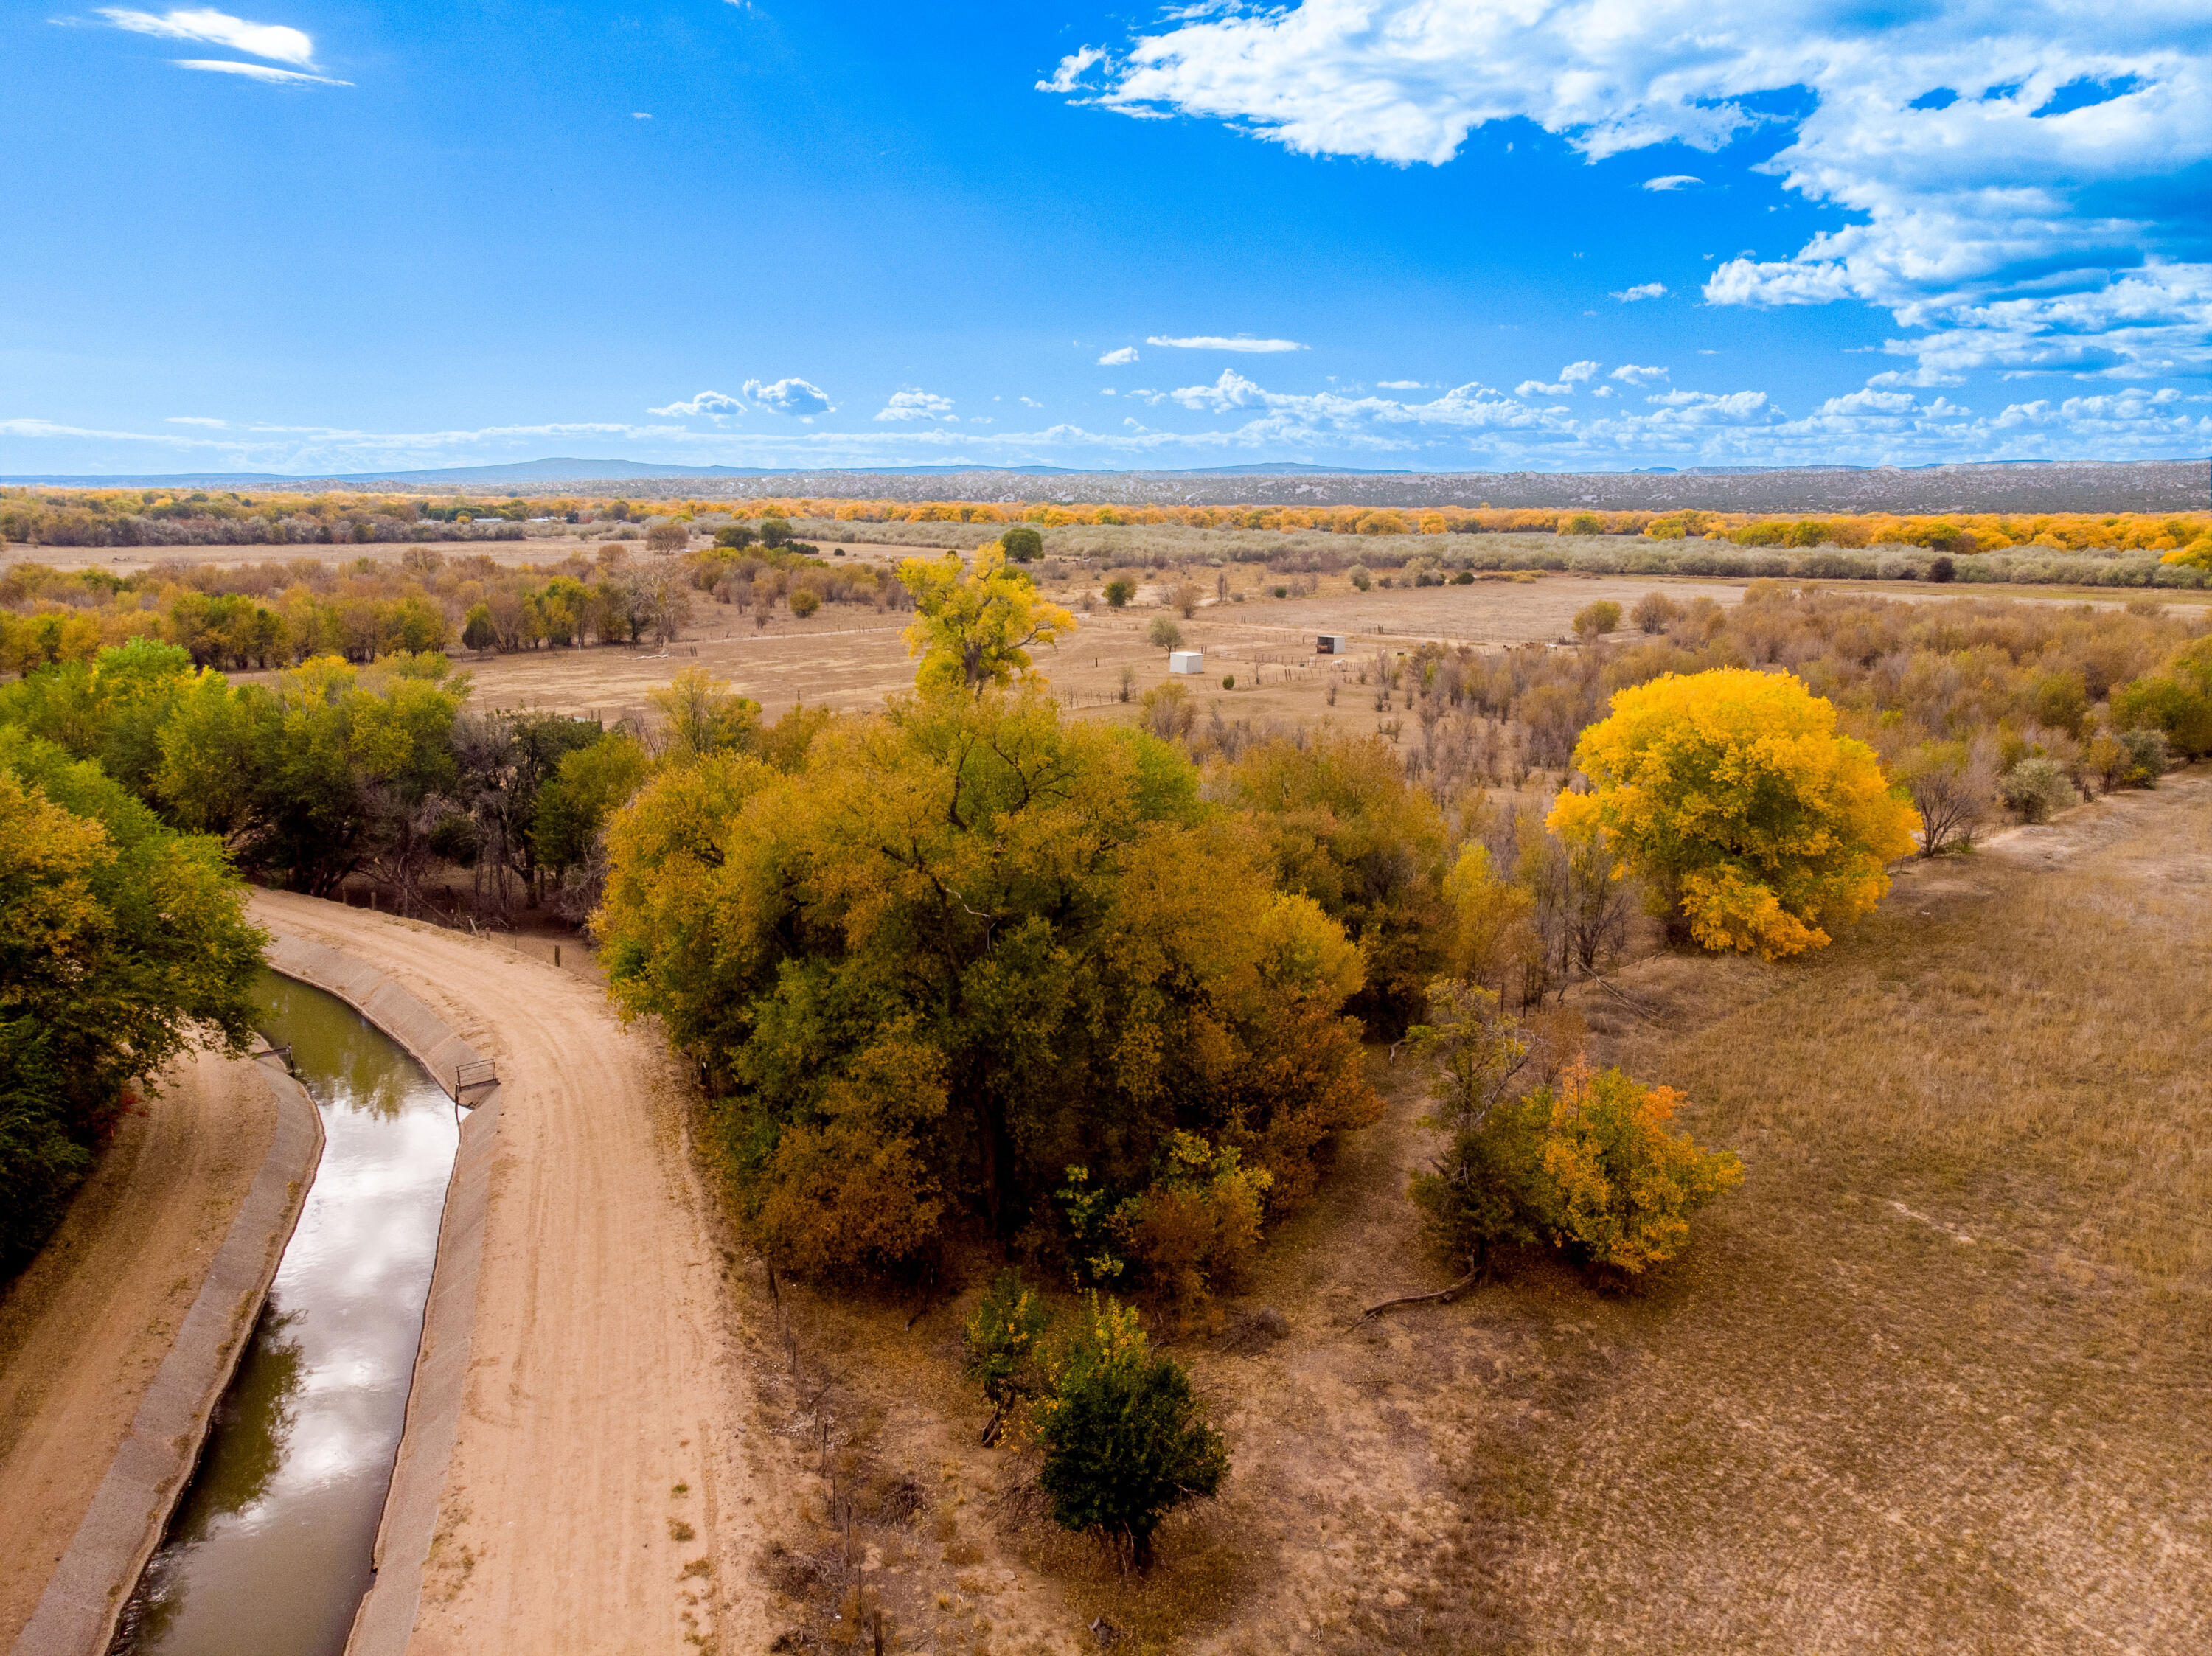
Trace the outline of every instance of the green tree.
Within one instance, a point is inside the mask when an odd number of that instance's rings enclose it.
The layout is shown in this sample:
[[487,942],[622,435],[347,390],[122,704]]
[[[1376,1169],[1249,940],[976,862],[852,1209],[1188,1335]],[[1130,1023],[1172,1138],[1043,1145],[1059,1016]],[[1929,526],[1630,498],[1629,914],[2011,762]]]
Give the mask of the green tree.
[[1126,578],[1116,577],[1106,582],[1103,588],[1103,596],[1109,607],[1117,609],[1126,606],[1135,594],[1135,585]]
[[649,691],[647,698],[664,721],[659,734],[667,755],[679,762],[718,753],[750,751],[757,747],[761,735],[760,706],[750,699],[732,693],[728,682],[714,678],[705,668],[692,666],[678,674],[668,685]]
[[1148,641],[1156,648],[1174,651],[1181,649],[1184,641],[1182,629],[1173,618],[1165,615],[1156,617],[1148,628]]
[[1027,525],[1016,525],[1006,529],[1000,536],[999,543],[1009,561],[1020,565],[1033,561],[1043,553],[1043,540],[1039,530]]
[[1324,731],[1298,739],[1273,738],[1254,744],[1222,776],[1227,798],[1253,815],[1282,888],[1310,896],[1360,944],[1366,959],[1366,986],[1351,1008],[1376,1033],[1395,1036],[1418,1014],[1425,985],[1442,963],[1450,927],[1443,889],[1450,847],[1447,826],[1433,796],[1407,782],[1403,761],[1386,739]]
[[103,1140],[131,1086],[146,1084],[183,1051],[198,1043],[242,1052],[252,1034],[249,986],[260,966],[263,936],[245,919],[243,890],[216,842],[176,834],[96,766],[12,727],[0,726],[0,1020],[10,1052],[0,1076],[1,1186],[28,1193],[23,1216],[9,1221],[0,1247],[21,1252],[54,1214],[65,1186],[84,1166],[81,1156]]
[[1230,1467],[1226,1443],[1210,1425],[1181,1364],[1152,1351],[1133,1311],[1094,1295],[1055,1356],[1051,1389],[1039,1404],[1035,1430],[1043,1454],[1038,1480],[1054,1521],[1069,1531],[1091,1534],[1106,1545],[1124,1568],[1148,1569],[1158,1524],[1175,1507],[1216,1495]]
[[599,846],[601,832],[608,817],[632,796],[651,769],[651,760],[642,744],[629,736],[611,732],[588,745],[562,755],[552,778],[539,790],[530,831],[537,861],[556,875],[589,862]]

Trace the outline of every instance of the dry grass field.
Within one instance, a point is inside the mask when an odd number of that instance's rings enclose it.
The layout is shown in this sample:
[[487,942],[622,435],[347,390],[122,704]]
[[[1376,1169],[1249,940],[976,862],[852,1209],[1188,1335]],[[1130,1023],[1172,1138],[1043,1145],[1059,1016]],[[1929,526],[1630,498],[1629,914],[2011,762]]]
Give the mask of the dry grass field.
[[[2197,771],[1905,873],[1879,914],[1811,960],[1778,967],[1656,954],[1579,998],[1595,1056],[1685,1089],[1698,1139],[1740,1150],[1750,1171],[1679,1262],[1630,1291],[1606,1290],[1547,1258],[1527,1259],[1458,1304],[1417,1306],[1354,1327],[1363,1305],[1447,1278],[1421,1256],[1403,1181],[1428,1149],[1419,1074],[1375,1058],[1390,1116],[1357,1138],[1322,1198],[1282,1229],[1213,1337],[1179,1344],[1231,1441],[1236,1467],[1219,1502],[1169,1523],[1152,1578],[1124,1582],[1093,1552],[1001,1502],[1018,1464],[977,1444],[987,1411],[957,1375],[957,1329],[977,1280],[951,1299],[894,1303],[751,1289],[763,1328],[788,1313],[793,1344],[762,1334],[757,1356],[802,1497],[757,1567],[800,1647],[836,1647],[855,1633],[854,1580],[894,1618],[891,1648],[1009,1653],[1099,1649],[1094,1620],[1125,1650],[1207,1652],[2060,1653],[2197,1653],[2212,1646],[2212,778]],[[1288,1333],[1271,1339],[1255,1312],[1279,1310]]]

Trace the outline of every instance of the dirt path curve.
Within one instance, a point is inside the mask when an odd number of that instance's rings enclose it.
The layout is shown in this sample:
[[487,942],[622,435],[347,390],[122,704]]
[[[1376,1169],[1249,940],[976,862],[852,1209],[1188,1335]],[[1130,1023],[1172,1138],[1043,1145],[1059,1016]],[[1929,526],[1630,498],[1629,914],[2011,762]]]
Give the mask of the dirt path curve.
[[14,1646],[100,1487],[270,1149],[276,1117],[268,1085],[252,1063],[201,1053],[179,1062],[160,1090],[129,1115],[49,1244],[0,1301],[0,1650]]
[[680,1081],[652,1030],[623,1029],[595,986],[497,943],[290,895],[260,892],[253,918],[272,930],[340,949],[392,975],[499,1065],[502,1093],[465,1398],[409,1651],[428,1656],[558,1652],[672,1652],[692,1641],[729,1650],[759,1647],[759,1605],[740,1586],[756,1548],[752,1483],[738,1440],[751,1404],[751,1381],[726,1331],[718,1256],[705,1204],[683,1152]]

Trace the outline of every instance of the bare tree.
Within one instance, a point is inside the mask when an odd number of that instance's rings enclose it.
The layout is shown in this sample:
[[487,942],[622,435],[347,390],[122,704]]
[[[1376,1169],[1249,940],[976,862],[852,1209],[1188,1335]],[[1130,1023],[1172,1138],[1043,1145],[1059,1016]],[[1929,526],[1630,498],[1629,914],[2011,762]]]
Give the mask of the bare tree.
[[1975,829],[1994,807],[1997,797],[1998,764],[1995,745],[1985,734],[1972,742],[1925,743],[1906,755],[1897,769],[1921,818],[1920,855],[1930,858],[1953,845],[1970,845]]

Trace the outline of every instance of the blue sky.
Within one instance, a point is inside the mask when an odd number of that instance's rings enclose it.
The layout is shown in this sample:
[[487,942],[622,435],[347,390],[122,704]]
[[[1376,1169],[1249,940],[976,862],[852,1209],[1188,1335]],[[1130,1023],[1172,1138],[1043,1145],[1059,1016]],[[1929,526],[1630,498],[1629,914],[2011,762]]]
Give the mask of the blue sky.
[[2212,6],[2192,3],[1774,4],[1774,0],[1347,0],[1149,9],[676,0],[617,6],[236,0],[174,9],[15,7],[0,27],[10,257],[0,265],[0,473],[356,470],[575,455],[746,465],[994,464],[1174,467],[1278,460],[1429,470],[2206,456],[2212,446]]

